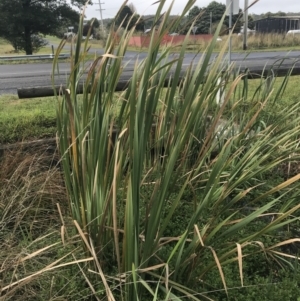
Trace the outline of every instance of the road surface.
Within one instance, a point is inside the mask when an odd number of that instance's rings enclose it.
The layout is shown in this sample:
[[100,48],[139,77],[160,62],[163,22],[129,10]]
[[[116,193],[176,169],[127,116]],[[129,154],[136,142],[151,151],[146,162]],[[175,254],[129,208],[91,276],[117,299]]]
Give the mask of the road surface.
[[[0,65],[0,94],[17,94],[17,89],[24,87],[51,86],[52,63],[31,63],[33,64]],[[263,68],[265,66],[271,66],[282,61],[284,59],[283,65],[286,67],[291,67],[295,64],[300,67],[300,51],[294,51],[290,52],[254,52],[247,55],[244,53],[232,53],[232,60],[235,64],[236,67],[255,69]],[[141,60],[146,57],[147,53],[138,53],[128,51],[123,60],[123,61],[126,66],[121,79],[129,79],[131,75],[136,59]],[[55,75],[55,85],[65,84],[70,70],[70,63],[59,63],[59,67],[60,75]],[[186,67],[194,61],[196,64],[202,55],[200,54],[196,56],[192,53],[186,53],[184,60],[184,67]],[[218,55],[215,53],[212,58]]]

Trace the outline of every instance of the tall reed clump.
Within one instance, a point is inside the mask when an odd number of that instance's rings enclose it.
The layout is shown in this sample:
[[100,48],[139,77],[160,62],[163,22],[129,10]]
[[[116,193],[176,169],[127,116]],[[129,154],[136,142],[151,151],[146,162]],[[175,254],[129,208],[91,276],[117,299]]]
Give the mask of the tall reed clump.
[[[81,43],[83,15],[80,20],[77,42],[72,51],[71,70],[67,88],[58,98],[57,118],[58,122],[58,140],[66,185],[75,226],[82,239],[87,255],[92,255],[95,262],[86,275],[97,273],[105,288],[108,300],[182,300],[187,297],[194,300],[209,300],[209,275],[216,270],[223,286],[218,288],[229,294],[224,267],[231,264],[236,266],[240,284],[244,285],[243,263],[253,255],[264,254],[266,259],[281,264],[290,264],[289,258],[296,257],[282,251],[281,247],[300,240],[293,237],[287,241],[275,235],[278,230],[292,225],[298,218],[299,174],[269,185],[266,181],[281,165],[297,158],[299,122],[299,105],[286,109],[281,119],[268,124],[262,118],[272,92],[272,82],[267,84],[263,80],[253,96],[248,94],[248,80],[242,75],[232,76],[232,69],[221,62],[225,47],[214,61],[210,60],[223,20],[217,29],[215,36],[202,59],[184,68],[184,57],[188,42],[188,35],[179,53],[174,55],[171,47],[159,47],[164,35],[181,20],[196,1],[188,1],[180,16],[173,23],[168,22],[172,5],[163,13],[164,0],[158,2],[150,44],[145,60],[136,60],[126,90],[116,95],[115,90],[125,66],[126,47],[134,29],[124,31],[117,45],[111,30],[102,56],[97,56],[92,64],[86,64],[88,49],[88,38],[82,49]],[[225,88],[224,102],[217,106],[215,100],[219,90]],[[79,101],[76,91],[83,81],[83,100]],[[240,104],[251,100],[251,108],[242,111]],[[277,93],[273,101],[279,101],[281,93]],[[284,91],[285,83],[280,91]]]

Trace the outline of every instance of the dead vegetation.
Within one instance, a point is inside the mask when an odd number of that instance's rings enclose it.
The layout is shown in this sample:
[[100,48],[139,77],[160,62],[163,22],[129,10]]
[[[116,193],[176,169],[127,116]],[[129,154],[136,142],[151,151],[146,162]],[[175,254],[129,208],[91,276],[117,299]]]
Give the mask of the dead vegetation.
[[[82,275],[76,265],[64,270],[65,263],[74,261],[74,255],[78,247],[74,238],[67,241],[62,240],[62,226],[72,222],[68,218],[69,211],[65,189],[59,165],[58,152],[48,152],[43,144],[34,148],[8,150],[4,151],[0,160],[0,277],[0,300],[63,300],[67,296],[74,296],[70,300],[77,294],[74,283]],[[57,268],[63,264],[58,273]],[[90,295],[86,291],[84,295]],[[60,295],[65,297],[59,299]]]

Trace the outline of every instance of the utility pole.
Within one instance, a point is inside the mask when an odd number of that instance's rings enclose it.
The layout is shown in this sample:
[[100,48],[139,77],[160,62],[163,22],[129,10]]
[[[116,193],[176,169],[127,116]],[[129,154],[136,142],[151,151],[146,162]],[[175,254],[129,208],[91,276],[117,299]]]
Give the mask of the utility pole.
[[248,47],[247,43],[248,33],[248,0],[245,0],[244,5],[244,20],[243,37],[243,50],[247,50],[247,45]]
[[231,38],[233,30],[232,19],[233,15],[235,14],[235,15],[239,13],[239,0],[226,0],[227,14],[229,17],[229,38],[228,57],[228,62],[229,66],[231,63],[231,59],[232,37]]
[[98,0],[99,5],[99,9],[95,9],[100,11],[100,18],[101,30],[104,35],[105,33],[103,21],[102,11],[105,9],[102,9],[102,4],[106,4],[105,3],[101,3],[101,2],[102,1]]
[[212,34],[212,12],[210,12],[210,34]]
[[233,0],[231,0],[230,3],[229,20],[229,47],[228,60],[228,64],[231,65],[231,56],[232,40],[232,36],[231,38],[232,32],[232,24],[233,8]]

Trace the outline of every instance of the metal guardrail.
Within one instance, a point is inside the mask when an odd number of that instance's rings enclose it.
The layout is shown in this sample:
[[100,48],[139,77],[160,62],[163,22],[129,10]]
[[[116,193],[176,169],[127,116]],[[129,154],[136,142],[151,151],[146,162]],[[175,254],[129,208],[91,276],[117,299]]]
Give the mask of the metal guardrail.
[[[9,56],[0,56],[0,62],[3,61],[9,61],[26,60],[43,60],[50,59],[50,60],[54,58],[54,55],[52,54],[43,54],[39,55],[27,55]],[[68,53],[64,53],[66,54],[60,54],[58,57],[58,59],[65,59],[70,58],[70,54]]]

